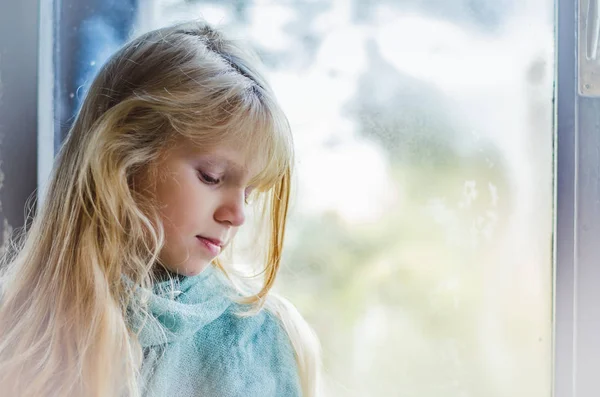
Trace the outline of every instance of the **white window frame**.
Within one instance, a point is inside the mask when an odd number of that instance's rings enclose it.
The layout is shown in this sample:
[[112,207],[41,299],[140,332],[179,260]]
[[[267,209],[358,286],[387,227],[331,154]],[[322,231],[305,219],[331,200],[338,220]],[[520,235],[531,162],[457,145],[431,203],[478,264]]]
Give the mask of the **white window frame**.
[[556,29],[557,56],[555,110],[556,120],[555,161],[556,183],[554,254],[555,261],[554,276],[554,397],[590,397],[599,395],[600,365],[600,306],[598,302],[600,287],[600,197],[600,98],[580,96],[578,92],[578,40],[582,36],[577,34],[580,11],[587,7],[588,1],[557,0]]

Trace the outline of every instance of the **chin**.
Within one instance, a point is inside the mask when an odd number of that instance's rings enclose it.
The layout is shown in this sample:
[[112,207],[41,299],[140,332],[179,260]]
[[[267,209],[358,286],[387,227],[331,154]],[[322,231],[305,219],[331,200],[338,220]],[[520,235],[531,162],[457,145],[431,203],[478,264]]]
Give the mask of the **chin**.
[[209,266],[210,266],[210,262],[203,262],[201,263],[197,263],[177,269],[177,273],[184,276],[194,276],[199,274],[203,271]]

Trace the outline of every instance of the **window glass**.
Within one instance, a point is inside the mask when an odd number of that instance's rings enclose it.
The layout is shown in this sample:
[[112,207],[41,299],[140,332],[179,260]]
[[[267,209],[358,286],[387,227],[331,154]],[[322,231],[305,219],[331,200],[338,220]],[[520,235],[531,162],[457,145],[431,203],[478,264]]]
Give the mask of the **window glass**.
[[288,230],[284,266],[276,288],[295,302],[322,340],[328,396],[515,397],[551,396],[552,236],[552,189],[554,36],[552,0],[420,0],[209,1],[157,0],[129,3],[120,11],[96,4],[77,27],[81,47],[72,81],[61,86],[60,100],[70,106],[61,119],[66,121],[77,104],[78,94],[98,66],[128,32],[140,32],[193,17],[201,17],[240,38],[250,40],[265,62],[268,76],[290,120],[297,149],[297,183]]

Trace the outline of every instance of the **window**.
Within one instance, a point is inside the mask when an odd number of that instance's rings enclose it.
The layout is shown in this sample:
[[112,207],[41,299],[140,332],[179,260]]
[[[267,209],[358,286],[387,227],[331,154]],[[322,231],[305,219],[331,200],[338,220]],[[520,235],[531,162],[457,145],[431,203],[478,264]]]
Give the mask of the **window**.
[[40,151],[53,153],[65,133],[88,80],[107,57],[131,32],[137,33],[195,15],[253,42],[266,64],[269,77],[289,117],[298,149],[297,189],[289,224],[285,263],[277,288],[293,301],[317,331],[323,344],[327,387],[329,396],[552,396],[588,396],[593,389],[600,347],[593,335],[598,334],[600,314],[593,306],[597,264],[595,239],[599,230],[598,177],[597,98],[576,95],[574,12],[594,10],[595,1],[582,0],[580,10],[568,1],[535,0],[511,1],[482,0],[430,1],[403,0],[243,1],[160,0],[117,2],[63,0],[41,11],[54,15],[54,26],[40,24],[54,33],[55,70],[48,70],[56,85],[54,92],[39,91],[51,98],[54,108],[45,107],[55,122],[43,136],[51,136],[55,147],[41,146]]

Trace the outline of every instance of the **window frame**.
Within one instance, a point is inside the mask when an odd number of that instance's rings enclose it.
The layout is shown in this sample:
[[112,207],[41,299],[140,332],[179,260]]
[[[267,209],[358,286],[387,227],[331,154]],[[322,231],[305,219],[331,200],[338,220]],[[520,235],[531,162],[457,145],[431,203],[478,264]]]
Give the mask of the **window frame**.
[[600,133],[600,98],[584,97],[578,93],[578,39],[584,35],[578,35],[580,12],[589,3],[581,1],[556,0],[556,84],[555,105],[556,125],[555,154],[555,213],[554,246],[554,352],[553,357],[554,397],[590,397],[598,394],[597,370],[600,366],[600,305],[596,304],[600,281],[600,267],[597,263],[600,253],[600,245],[595,241],[600,233]]
[[[595,132],[600,124],[600,98],[582,98],[577,92],[577,21],[579,7],[584,0],[555,0],[555,26],[556,32],[555,71],[554,190],[555,198],[554,202],[553,271],[553,397],[585,397],[594,395],[597,388],[595,370],[600,367],[600,324],[600,305],[594,305],[600,285],[600,268],[593,259],[600,257],[600,244],[595,243],[594,236],[600,234],[600,197],[594,193],[600,193],[600,134]],[[56,55],[59,50],[55,45],[58,32],[53,26],[61,6],[61,0],[40,2],[39,19],[38,110],[37,159],[30,160],[37,162],[38,204],[42,203],[45,182],[48,178],[61,134],[54,102],[56,91],[53,77],[57,62]]]

